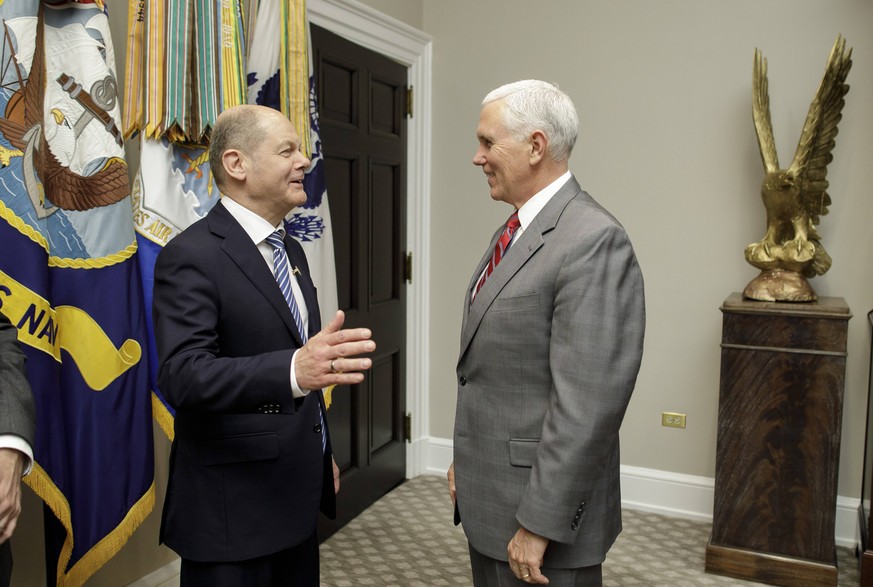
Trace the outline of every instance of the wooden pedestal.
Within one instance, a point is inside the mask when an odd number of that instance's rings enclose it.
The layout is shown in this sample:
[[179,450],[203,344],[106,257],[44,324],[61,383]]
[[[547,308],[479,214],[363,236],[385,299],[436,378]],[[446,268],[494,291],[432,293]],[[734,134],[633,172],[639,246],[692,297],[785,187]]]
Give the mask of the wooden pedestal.
[[836,586],[838,576],[834,541],[838,471],[849,309],[842,298],[820,298],[816,303],[775,303],[746,300],[738,292],[728,297],[722,306],[723,324],[713,529],[706,553],[706,571],[782,586]]

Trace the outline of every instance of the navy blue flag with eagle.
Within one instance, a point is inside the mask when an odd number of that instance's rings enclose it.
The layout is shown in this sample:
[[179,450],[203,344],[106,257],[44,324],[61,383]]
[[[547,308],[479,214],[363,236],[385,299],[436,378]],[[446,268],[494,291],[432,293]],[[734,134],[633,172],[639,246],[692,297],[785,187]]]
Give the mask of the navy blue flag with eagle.
[[34,449],[35,466],[24,481],[39,495],[63,527],[64,539],[59,547],[56,584],[81,585],[122,547],[154,505],[154,462],[145,323],[128,176],[121,135],[114,53],[104,6],[100,0],[72,2],[26,0],[0,2],[2,45],[0,56],[0,308],[18,329],[37,406],[37,432]]

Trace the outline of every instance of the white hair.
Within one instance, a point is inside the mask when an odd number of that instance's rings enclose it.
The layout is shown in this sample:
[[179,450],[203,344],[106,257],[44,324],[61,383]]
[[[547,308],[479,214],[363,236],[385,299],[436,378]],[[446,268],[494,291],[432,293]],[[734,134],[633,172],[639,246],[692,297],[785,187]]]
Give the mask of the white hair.
[[502,99],[505,106],[502,111],[504,124],[509,132],[518,140],[526,140],[534,130],[542,130],[549,140],[549,152],[552,159],[559,162],[568,160],[577,139],[579,122],[576,110],[568,95],[553,84],[538,80],[523,80],[501,86],[488,93],[482,102],[482,106]]

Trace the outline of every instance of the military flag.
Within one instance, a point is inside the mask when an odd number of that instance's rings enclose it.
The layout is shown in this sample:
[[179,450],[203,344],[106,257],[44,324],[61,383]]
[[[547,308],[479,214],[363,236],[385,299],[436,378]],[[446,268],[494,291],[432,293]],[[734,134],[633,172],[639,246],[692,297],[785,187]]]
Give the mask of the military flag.
[[0,309],[19,329],[19,339],[28,358],[28,375],[36,398],[38,420],[34,470],[24,481],[42,498],[63,527],[65,536],[57,562],[57,585],[81,585],[119,550],[154,506],[154,464],[145,321],[127,167],[124,157],[113,49],[105,7],[97,0],[74,2],[26,0],[0,2],[1,41],[0,64]]

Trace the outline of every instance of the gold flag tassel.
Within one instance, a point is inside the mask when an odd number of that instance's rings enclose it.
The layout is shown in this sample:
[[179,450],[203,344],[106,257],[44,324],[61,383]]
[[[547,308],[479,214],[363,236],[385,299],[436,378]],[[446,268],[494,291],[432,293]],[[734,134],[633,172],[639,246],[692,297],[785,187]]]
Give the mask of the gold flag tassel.
[[233,106],[246,103],[247,91],[247,79],[243,37],[245,28],[243,13],[238,0],[226,0],[221,3],[219,34],[221,38],[220,64],[222,85],[221,105],[223,110]]
[[280,100],[282,112],[290,119],[302,141],[301,150],[308,158],[312,155],[310,126],[309,70],[306,10],[305,0],[283,0],[282,5],[282,27],[280,57]]
[[136,133],[142,130],[144,113],[143,109],[144,41],[147,4],[145,0],[130,0],[128,10],[128,26],[127,31],[128,39],[126,57],[126,68],[124,98],[124,106],[122,110],[122,129],[124,140],[129,139]]

